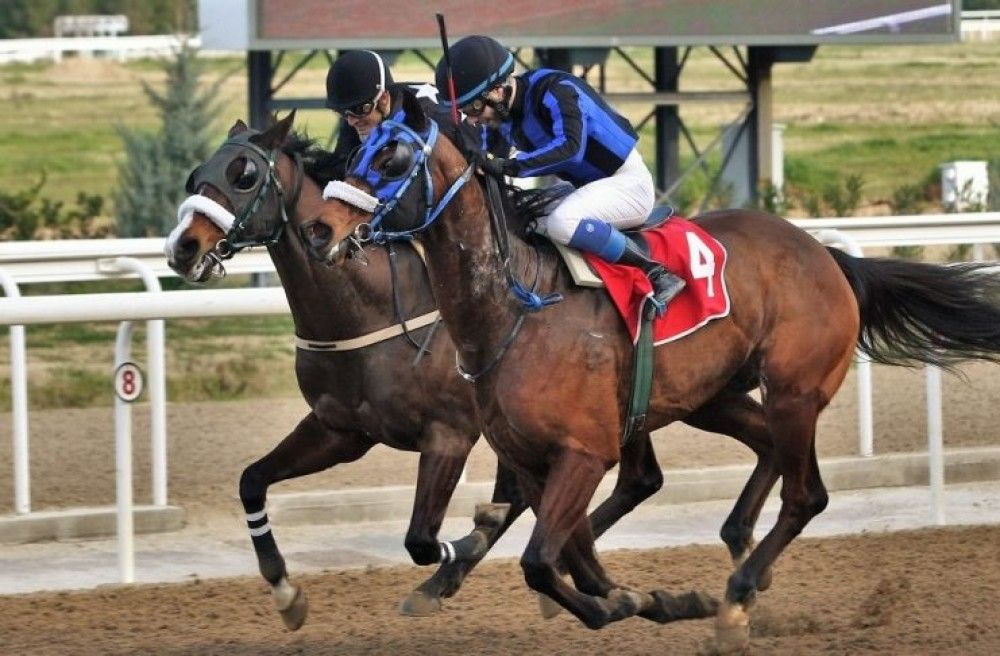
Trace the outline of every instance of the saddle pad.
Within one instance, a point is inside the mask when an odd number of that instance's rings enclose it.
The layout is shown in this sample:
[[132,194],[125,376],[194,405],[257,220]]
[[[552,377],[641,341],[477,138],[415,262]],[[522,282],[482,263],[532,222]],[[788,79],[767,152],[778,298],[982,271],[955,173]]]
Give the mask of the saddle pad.
[[[662,226],[641,232],[649,247],[651,256],[688,283],[685,289],[669,302],[665,314],[655,320],[653,338],[654,344],[659,345],[684,337],[714,319],[728,316],[730,309],[730,301],[724,275],[727,253],[722,245],[694,223],[674,216]],[[645,274],[636,267],[608,263],[592,254],[584,253],[586,260],[602,279],[615,305],[623,317],[634,344],[638,337],[639,320],[645,299],[652,294],[651,284]]]

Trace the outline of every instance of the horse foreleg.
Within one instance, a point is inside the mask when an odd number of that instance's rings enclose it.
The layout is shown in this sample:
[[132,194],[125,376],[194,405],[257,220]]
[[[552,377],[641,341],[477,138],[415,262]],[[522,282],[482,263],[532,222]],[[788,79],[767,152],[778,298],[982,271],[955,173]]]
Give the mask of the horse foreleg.
[[454,559],[445,543],[440,543],[437,537],[449,503],[460,478],[469,454],[477,436],[464,434],[457,429],[435,421],[425,428],[426,437],[422,444],[413,509],[404,545],[416,565],[429,565]]
[[[757,464],[720,531],[720,536],[729,549],[735,570],[741,566],[753,547],[753,532],[763,506],[778,477],[773,457],[772,439],[767,427],[762,406],[747,394],[735,392],[723,392],[684,419],[686,423],[699,429],[731,436],[752,449],[758,457]],[[761,576],[757,590],[764,591],[771,585],[771,570],[767,569]]]
[[[596,556],[593,552],[593,535],[585,515],[586,509],[605,472],[602,462],[593,455],[566,449],[551,463],[543,490],[537,481],[521,478],[522,488],[532,502],[536,516],[536,523],[521,562],[527,584],[533,589],[548,596],[577,617],[588,627],[594,629],[601,628],[610,622],[634,615],[642,609],[641,595],[625,592],[606,598],[583,593],[567,583],[559,574],[558,565],[560,554],[572,536],[573,544],[566,554],[572,569],[572,561],[588,552],[596,565]],[[579,570],[574,574],[586,576],[585,572]],[[598,579],[592,579],[596,585],[602,585]]]
[[[618,476],[615,487],[610,495],[590,514],[589,518],[594,538],[600,537],[619,520],[630,512],[640,503],[659,490],[663,483],[663,476],[648,432],[635,434],[622,450]],[[543,595],[539,600],[541,614],[546,620],[555,617],[562,607]],[[567,569],[564,562],[559,564],[560,573],[565,573]]]
[[307,604],[303,590],[289,582],[284,559],[279,551],[269,524],[265,508],[267,488],[274,483],[324,470],[334,465],[359,459],[373,444],[361,434],[343,433],[331,430],[322,424],[315,414],[310,413],[269,453],[246,468],[240,477],[239,492],[261,574],[272,587],[272,597],[288,629],[296,630],[304,623],[307,612]]
[[816,419],[819,411],[814,397],[772,390],[766,411],[767,423],[774,441],[774,455],[778,473],[782,479],[780,512],[774,526],[729,579],[724,602],[717,615],[716,632],[719,650],[723,652],[745,649],[749,641],[749,610],[763,577],[790,542],[799,534],[811,519],[826,507],[828,496],[820,476],[814,444]]
[[443,563],[433,576],[417,587],[401,605],[401,612],[408,615],[425,615],[436,611],[440,606],[440,599],[451,597],[457,592],[468,573],[477,565],[495,543],[526,508],[527,504],[521,492],[514,473],[498,463],[492,502],[477,506],[472,533],[450,544],[450,551],[462,558]]

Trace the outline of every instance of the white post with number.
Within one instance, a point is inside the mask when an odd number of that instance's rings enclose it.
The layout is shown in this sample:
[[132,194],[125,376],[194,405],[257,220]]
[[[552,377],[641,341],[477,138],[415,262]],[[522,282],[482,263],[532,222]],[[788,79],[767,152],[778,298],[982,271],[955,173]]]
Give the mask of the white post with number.
[[116,343],[114,379],[115,399],[115,429],[116,493],[117,507],[116,520],[118,540],[118,558],[122,583],[133,583],[135,578],[132,475],[131,412],[130,404],[140,396],[143,390],[142,372],[136,364],[129,361],[131,348],[132,321],[124,321],[119,324]]

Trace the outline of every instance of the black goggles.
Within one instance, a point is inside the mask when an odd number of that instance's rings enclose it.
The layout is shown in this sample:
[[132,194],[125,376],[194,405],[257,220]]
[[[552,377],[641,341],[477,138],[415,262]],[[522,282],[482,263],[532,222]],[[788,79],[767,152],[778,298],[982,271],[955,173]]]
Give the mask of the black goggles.
[[460,111],[466,115],[472,117],[478,117],[483,113],[487,105],[485,98],[481,97],[476,98],[468,104],[460,108]]
[[348,108],[335,110],[339,115],[347,117],[362,118],[368,116],[374,109],[377,103],[380,99],[384,91],[380,91],[373,99]]

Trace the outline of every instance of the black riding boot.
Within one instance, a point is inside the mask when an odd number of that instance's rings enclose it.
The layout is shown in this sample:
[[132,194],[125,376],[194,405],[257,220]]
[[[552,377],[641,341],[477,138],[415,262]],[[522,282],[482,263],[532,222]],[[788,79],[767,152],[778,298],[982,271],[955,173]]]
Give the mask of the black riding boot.
[[645,273],[651,282],[656,303],[663,307],[686,286],[686,282],[669,271],[659,263],[650,259],[638,249],[634,242],[628,239],[624,253],[619,260],[619,263],[637,267]]

